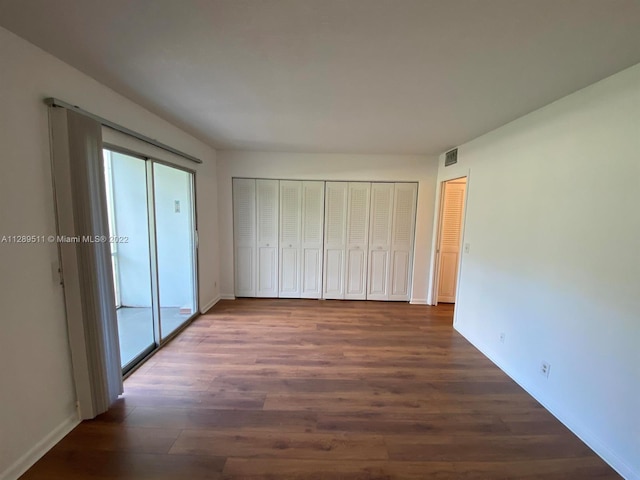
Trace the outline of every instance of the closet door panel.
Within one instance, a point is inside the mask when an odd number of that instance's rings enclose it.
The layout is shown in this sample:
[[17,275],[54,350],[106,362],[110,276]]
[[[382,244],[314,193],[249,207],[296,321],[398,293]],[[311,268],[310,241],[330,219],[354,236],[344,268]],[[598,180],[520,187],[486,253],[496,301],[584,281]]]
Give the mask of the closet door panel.
[[303,248],[303,254],[302,291],[302,298],[321,298],[322,291],[321,287],[322,271],[321,273],[322,263],[322,259],[321,248]]
[[279,180],[256,180],[257,220],[257,286],[256,297],[278,297],[278,250],[279,208]]
[[370,226],[369,241],[369,261],[367,289],[367,299],[376,300],[389,300],[390,273],[389,268],[391,240],[394,187],[394,183],[373,183],[371,191]]
[[302,186],[302,251],[301,294],[302,298],[322,298],[323,238],[324,230],[324,199],[325,185],[323,181],[303,181]]
[[302,182],[298,181],[284,181],[280,182],[280,235],[279,239],[280,251],[280,269],[279,296],[287,298],[301,298],[301,267],[300,263],[301,239],[301,221],[302,213],[301,204]]
[[257,252],[258,257],[257,268],[258,272],[257,283],[257,288],[256,297],[277,297],[278,291],[277,276],[278,268],[277,253],[277,248],[273,247],[258,247]]
[[345,299],[345,294],[344,282],[345,270],[346,229],[348,182],[326,182],[325,189],[324,265],[323,272],[323,298],[330,299]]
[[389,250],[371,250],[369,257],[369,267],[368,271],[369,275],[368,284],[368,290],[367,299],[376,300],[387,300],[389,294],[388,287],[389,283],[388,279],[389,275],[389,271],[388,267],[389,261]]
[[390,294],[391,298],[398,300],[409,300],[409,285],[410,263],[410,256],[409,252],[400,250],[394,250],[392,258],[392,276],[391,280],[392,290]]
[[350,182],[348,186],[348,191],[346,245],[346,263],[345,280],[346,286],[345,299],[366,299],[367,269],[367,260],[369,229],[369,218],[371,183],[367,182]]
[[233,179],[234,239],[235,283],[235,295],[239,297],[254,297],[256,293],[256,185],[255,179]]
[[329,299],[344,299],[344,249],[325,249],[324,270],[324,298]]
[[391,256],[391,288],[389,300],[406,301],[410,299],[411,280],[413,256],[415,221],[417,193],[417,183],[396,183],[394,191],[393,217]]
[[351,249],[347,251],[347,273],[346,271],[347,286],[345,294],[345,298],[352,299],[366,299],[365,281],[367,274],[366,270],[367,266],[366,253],[363,249]]
[[299,290],[299,279],[297,267],[299,263],[298,254],[298,248],[282,248],[282,268],[280,278],[280,296],[282,297],[297,298]]

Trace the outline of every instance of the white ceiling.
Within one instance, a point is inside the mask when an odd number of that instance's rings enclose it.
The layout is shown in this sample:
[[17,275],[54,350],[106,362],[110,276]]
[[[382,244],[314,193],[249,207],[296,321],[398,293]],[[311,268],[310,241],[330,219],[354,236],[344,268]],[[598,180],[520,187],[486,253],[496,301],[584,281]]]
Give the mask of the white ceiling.
[[59,0],[0,0],[0,24],[216,147],[226,149],[358,153],[440,153],[640,61],[640,2],[636,0]]

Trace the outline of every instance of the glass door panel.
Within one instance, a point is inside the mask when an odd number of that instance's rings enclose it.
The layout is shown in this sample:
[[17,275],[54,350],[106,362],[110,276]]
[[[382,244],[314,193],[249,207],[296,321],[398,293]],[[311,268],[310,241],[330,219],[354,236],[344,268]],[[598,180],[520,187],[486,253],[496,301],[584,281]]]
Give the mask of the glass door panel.
[[193,201],[193,174],[183,170],[156,163],[153,166],[157,263],[161,334],[163,339],[167,337],[196,314],[195,227]]
[[149,225],[148,215],[146,162],[141,159],[104,149],[105,174],[110,235],[114,237],[119,237],[122,241],[111,243],[112,260],[116,297],[117,316],[122,367],[125,372],[156,347],[154,328],[152,284]]

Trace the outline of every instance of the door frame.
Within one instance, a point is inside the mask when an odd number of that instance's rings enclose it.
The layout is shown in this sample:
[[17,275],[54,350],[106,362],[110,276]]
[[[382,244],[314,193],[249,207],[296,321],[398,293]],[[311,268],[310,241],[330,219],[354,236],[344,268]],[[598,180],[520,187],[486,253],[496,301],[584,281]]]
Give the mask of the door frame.
[[[466,178],[466,183],[465,196],[463,206],[461,228],[460,235],[459,256],[456,279],[455,305],[458,301],[464,254],[466,215],[468,203],[471,174],[470,170],[466,174],[458,173],[442,179],[438,182],[436,196],[439,199],[436,205],[436,210],[434,234],[432,246],[431,292],[430,290],[431,300],[430,305],[438,306],[438,293],[440,269],[440,254],[439,249],[442,232],[442,226],[444,205],[445,183],[455,180]],[[456,319],[456,313],[457,309],[454,306],[454,324]]]

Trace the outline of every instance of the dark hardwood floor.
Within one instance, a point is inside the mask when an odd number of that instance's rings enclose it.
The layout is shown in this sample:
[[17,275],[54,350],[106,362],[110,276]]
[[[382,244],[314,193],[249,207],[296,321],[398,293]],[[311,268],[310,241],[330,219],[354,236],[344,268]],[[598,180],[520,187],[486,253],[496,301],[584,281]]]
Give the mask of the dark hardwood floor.
[[220,302],[125,381],[125,395],[109,412],[92,421],[83,422],[23,476],[24,480],[157,479],[345,479],[570,479],[619,478],[616,473],[509,378],[452,329],[452,306],[427,307],[400,303],[246,299]]

